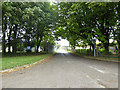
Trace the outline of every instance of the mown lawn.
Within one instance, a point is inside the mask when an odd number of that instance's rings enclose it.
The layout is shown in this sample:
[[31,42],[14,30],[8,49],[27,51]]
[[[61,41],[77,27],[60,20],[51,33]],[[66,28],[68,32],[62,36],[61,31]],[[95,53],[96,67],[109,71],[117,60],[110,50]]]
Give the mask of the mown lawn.
[[2,57],[2,70],[12,68],[19,66],[25,65],[26,64],[30,64],[43,59],[51,55],[52,54],[45,54],[41,55],[36,55],[22,56],[8,57]]

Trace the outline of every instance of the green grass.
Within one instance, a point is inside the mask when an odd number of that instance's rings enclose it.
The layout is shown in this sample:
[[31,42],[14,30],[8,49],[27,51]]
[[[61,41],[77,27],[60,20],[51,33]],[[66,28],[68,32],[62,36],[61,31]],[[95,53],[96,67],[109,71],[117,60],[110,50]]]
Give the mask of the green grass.
[[52,54],[45,54],[41,55],[31,55],[27,56],[29,55],[25,56],[19,56],[7,57],[3,57],[2,60],[2,70],[12,68],[19,66],[26,65],[26,64],[30,64],[43,59],[51,55]]
[[107,61],[119,62],[120,61],[119,58],[107,57],[100,57],[88,56],[83,56],[86,58],[94,59],[98,60]]
[[83,55],[82,53],[82,55],[79,53],[75,53],[75,54],[85,58],[98,60],[107,61],[120,62],[120,58],[119,60],[120,57],[116,55],[112,55],[100,56],[94,56],[96,57],[88,55]]
[[75,53],[76,54],[82,57],[93,59],[100,60],[109,61],[120,62],[120,56],[116,55],[118,54],[113,54],[110,52],[108,53],[104,51],[106,50],[99,50],[100,54],[95,57],[93,56],[93,52],[88,49],[80,49],[82,50],[77,49]]

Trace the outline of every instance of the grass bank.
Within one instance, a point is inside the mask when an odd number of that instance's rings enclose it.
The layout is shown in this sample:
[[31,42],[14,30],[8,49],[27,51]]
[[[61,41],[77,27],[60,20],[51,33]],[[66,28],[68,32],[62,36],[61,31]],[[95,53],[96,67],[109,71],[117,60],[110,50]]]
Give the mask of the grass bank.
[[35,55],[32,55],[28,54],[30,55],[26,55],[22,56],[24,55],[20,56],[12,56],[2,57],[2,70],[16,67],[24,65],[33,63],[43,59],[51,55],[52,54]]
[[116,56],[117,55],[112,55],[100,56],[94,56],[96,57],[88,55],[83,55],[82,53],[82,55],[79,53],[75,53],[75,55],[78,55],[85,58],[96,60],[107,61],[116,62],[120,62],[120,57]]
[[111,52],[108,54],[107,55],[105,51],[98,51],[100,52],[99,56],[98,53],[94,58],[93,53],[93,51],[91,51],[88,49],[80,49],[82,50],[78,49],[80,50],[76,50],[75,54],[80,56],[86,58],[97,60],[108,61],[116,62],[120,62],[120,56],[116,55],[117,54],[112,54]]

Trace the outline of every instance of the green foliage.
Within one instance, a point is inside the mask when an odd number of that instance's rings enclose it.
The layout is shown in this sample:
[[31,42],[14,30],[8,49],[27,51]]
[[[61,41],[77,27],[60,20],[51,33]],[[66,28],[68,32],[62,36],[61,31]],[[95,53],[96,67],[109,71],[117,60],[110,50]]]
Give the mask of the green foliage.
[[3,28],[2,32],[5,33],[6,37],[8,37],[9,38],[5,40],[8,45],[6,46],[10,47],[10,46],[14,47],[14,49],[15,53],[17,49],[15,47],[21,48],[19,46],[20,42],[24,43],[23,47],[24,46],[25,47],[29,45],[32,47],[37,46],[37,51],[39,47],[42,40],[43,40],[44,42],[43,37],[46,37],[46,41],[47,40],[52,43],[54,43],[53,40],[54,40],[51,34],[52,30],[50,26],[53,22],[52,22],[54,18],[52,15],[53,13],[53,9],[51,7],[49,2],[3,2],[2,5],[2,19],[3,23],[2,24]]
[[24,51],[24,47],[17,47],[17,51]]
[[[55,27],[59,27],[55,29],[59,30],[55,32],[60,35],[61,35],[61,37],[65,38],[69,41],[72,46],[79,45],[77,44],[82,43],[88,45],[93,45],[92,40],[93,42],[93,38],[98,39],[103,45],[106,50],[106,51],[110,51],[108,50],[109,46],[109,39],[113,38],[112,37],[111,34],[114,32],[119,33],[118,27],[115,31],[114,27],[115,28],[117,26],[119,27],[120,26],[118,22],[119,22],[119,10],[120,12],[119,3],[117,2],[69,2],[63,3],[65,2],[61,2],[57,4],[56,11],[57,12],[59,17],[57,23],[59,24]],[[114,33],[114,40],[116,37],[118,41],[119,36]],[[79,42],[82,41],[84,42]]]
[[110,46],[114,46],[118,44],[113,42],[108,45]]
[[24,44],[22,46],[26,47],[26,46],[30,45],[32,47],[36,46],[37,48],[37,52],[40,45],[44,45],[44,42],[48,42],[52,44],[54,44],[54,39],[60,37],[67,39],[72,47],[79,46],[85,46],[89,45],[93,46],[93,44],[94,38],[99,40],[100,41],[107,52],[109,51],[109,39],[113,39],[117,41],[119,47],[120,49],[120,3],[116,2],[63,2],[57,3],[54,5],[50,5],[50,3],[48,2],[3,2],[2,5],[2,24],[3,30],[2,28],[3,38],[3,48],[5,48],[5,46],[9,46],[8,47],[12,46],[14,50],[12,51],[17,51],[16,47],[20,48],[19,47],[19,43],[20,44],[18,39],[20,38]]
[[110,52],[105,51],[107,50],[100,50],[101,55],[104,55],[102,56],[107,55],[112,55],[112,53]]
[[82,55],[86,55],[89,56],[90,54],[90,56],[94,54],[92,53],[94,52],[90,51],[90,49],[77,49],[76,52],[77,53],[81,55],[82,57]]

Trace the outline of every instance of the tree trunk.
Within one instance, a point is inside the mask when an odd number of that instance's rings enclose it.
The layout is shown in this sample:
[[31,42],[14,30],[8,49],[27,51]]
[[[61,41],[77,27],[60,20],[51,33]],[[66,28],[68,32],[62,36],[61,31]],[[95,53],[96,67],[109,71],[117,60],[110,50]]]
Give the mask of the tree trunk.
[[93,53],[92,55],[94,55],[94,44],[91,44],[93,50],[92,54]]
[[73,45],[72,50],[73,53],[75,53],[75,45]]
[[94,46],[91,42],[90,46],[89,51],[90,49],[89,55],[94,55],[94,51],[92,51],[92,47],[94,50]]
[[118,56],[120,56],[120,40],[117,40],[118,46]]
[[[99,39],[103,44],[104,47],[106,52],[109,53],[109,35],[110,37],[109,32],[109,22],[107,22],[109,21],[105,22],[105,19],[107,19],[106,15],[108,14],[104,15],[102,18],[102,22],[99,24],[101,24],[99,28],[101,33],[105,36],[104,40]],[[104,25],[105,23],[107,27],[108,25],[107,29]],[[108,42],[105,42],[106,41]]]
[[3,54],[6,53],[6,49],[5,40],[5,32],[3,33],[2,42],[2,52]]
[[76,40],[74,40],[74,44],[72,50],[73,53],[77,52],[75,50],[76,41],[75,43]]
[[[110,37],[109,33],[109,26],[110,26],[108,21],[107,20],[106,24],[108,27],[104,29],[107,29],[105,31],[107,32],[105,34],[106,38],[105,38],[107,42],[104,44],[103,44],[105,48],[105,50],[109,55],[109,35]],[[109,13],[109,12],[108,11],[108,13]],[[106,18],[107,18],[107,17],[106,16]]]
[[44,44],[44,51],[46,54],[47,50],[47,41],[45,39]]
[[2,40],[2,53],[5,54],[6,53],[6,49],[5,40],[5,36],[6,38],[5,32],[7,28],[7,23],[3,24],[5,25],[2,25],[3,30],[2,31],[3,35]]
[[91,51],[91,44],[90,46],[90,53]]
[[11,43],[11,39],[10,41],[11,35],[11,31],[12,33],[11,27],[10,29],[8,39],[8,53],[12,52],[11,51],[10,49]]
[[104,43],[103,44],[103,45],[105,49],[105,50],[109,55],[109,38],[108,37],[110,36],[106,36],[106,41],[108,42]]
[[39,45],[37,45],[37,48],[36,53],[38,53]]
[[38,50],[40,46],[40,44],[42,40],[42,35],[40,38],[40,41],[38,37],[37,39],[37,48],[36,53],[38,53]]
[[36,53],[38,53],[38,47],[39,49],[38,44],[38,39],[39,39],[37,35],[37,42]]
[[13,48],[13,53],[16,53],[17,45],[17,37],[16,39],[17,33],[17,25],[15,25],[14,30],[14,34],[13,41],[14,39],[13,43],[14,41]]
[[104,44],[105,51],[109,52],[109,43],[104,43],[103,46]]

